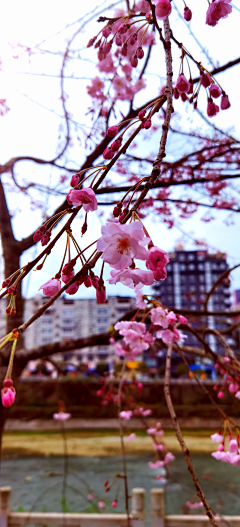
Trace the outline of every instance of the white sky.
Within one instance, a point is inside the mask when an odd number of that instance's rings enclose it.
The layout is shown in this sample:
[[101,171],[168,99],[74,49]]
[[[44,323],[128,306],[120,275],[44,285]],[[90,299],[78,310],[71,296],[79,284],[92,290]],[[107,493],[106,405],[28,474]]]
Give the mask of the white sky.
[[[108,3],[90,0],[86,3],[74,0],[70,0],[67,5],[64,0],[42,0],[41,4],[26,0],[12,0],[5,4],[0,23],[0,46],[2,63],[0,98],[6,98],[11,111],[4,117],[0,119],[0,164],[17,155],[32,155],[47,159],[54,157],[59,124],[59,118],[57,114],[62,115],[59,86],[58,74],[61,63],[56,55],[39,55],[30,62],[26,55],[13,60],[14,52],[9,44],[21,43],[31,47],[46,39],[41,49],[63,50],[65,39],[71,34],[72,28],[50,39],[55,34],[96,7]],[[182,220],[178,228],[168,229],[161,223],[154,222],[154,218],[148,218],[146,225],[153,238],[155,244],[170,252],[182,235],[182,229],[187,235],[186,249],[196,248],[190,238],[204,239],[213,247],[227,253],[229,264],[234,265],[240,261],[240,255],[238,239],[239,225],[238,214],[234,215],[235,225],[227,226],[223,221],[227,216],[226,212],[219,211],[213,215],[218,219],[210,223],[205,223],[200,220],[206,210],[202,208],[189,220]],[[205,25],[205,16],[208,4],[203,0],[195,11],[196,0],[189,0],[188,4],[193,10],[193,19],[191,28],[216,63],[223,64],[239,55],[239,30],[240,14],[236,9],[227,19],[221,20],[214,29]],[[79,80],[66,79],[66,91],[70,94],[68,108],[73,114],[73,119],[82,125],[89,124],[89,119],[84,116],[90,101],[86,94],[86,87],[91,77],[99,74],[94,63],[95,51],[84,49],[81,53],[82,61],[77,58],[69,67],[69,75],[74,74]],[[216,77],[229,95],[232,106],[228,111],[219,113],[212,121],[218,126],[230,130],[235,136],[240,138],[239,86],[239,65]],[[20,238],[30,233],[42,221],[39,212],[29,209],[29,202],[20,194],[10,195],[11,210],[16,213],[14,224],[16,235]],[[45,282],[55,274],[59,265],[64,242],[60,242],[41,272],[34,273],[25,281],[25,293],[29,296],[33,296],[41,284]],[[48,166],[43,168],[32,163],[21,162],[17,165],[16,174],[18,179],[47,182],[52,178],[56,178],[56,173]],[[165,76],[164,57],[160,46],[156,46],[149,71],[147,97],[155,96],[161,83],[157,75]],[[208,66],[206,59],[188,33],[188,29],[181,22],[177,22],[176,13],[172,12],[170,20],[175,36],[184,43],[194,56]],[[189,127],[204,131],[206,127],[197,115],[177,100],[175,107],[179,123],[187,129]],[[89,215],[89,229],[82,241],[90,243],[100,235],[100,227],[104,220],[93,213]],[[175,137],[170,137],[167,153],[171,158],[185,152],[189,145]],[[76,142],[69,154],[68,163],[77,168],[84,160],[85,148]],[[100,24],[94,23],[90,35],[87,29],[76,42],[79,48],[85,46],[89,38],[100,29]],[[107,287],[108,294],[133,294],[129,288],[120,285]],[[178,74],[180,51],[173,45],[175,81]],[[85,289],[82,285],[76,297],[94,296],[94,289]],[[233,288],[240,288],[240,271],[233,274]],[[200,108],[205,111],[206,103],[204,89],[200,101]],[[24,258],[25,262],[40,249],[37,245]],[[82,220],[75,223],[74,231],[78,237]],[[179,10],[183,10],[183,0],[175,0]],[[143,101],[144,93],[138,95],[138,101]],[[193,77],[197,72],[193,68]]]

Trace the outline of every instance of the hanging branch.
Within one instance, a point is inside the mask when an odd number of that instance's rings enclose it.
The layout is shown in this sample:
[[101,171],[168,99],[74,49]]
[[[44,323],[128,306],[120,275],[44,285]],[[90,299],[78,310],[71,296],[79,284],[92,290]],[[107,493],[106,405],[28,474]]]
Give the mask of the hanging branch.
[[165,399],[177,438],[180,445],[189,470],[191,476],[198,495],[204,506],[207,515],[213,527],[218,527],[212,511],[206,499],[197,477],[191,460],[189,451],[185,442],[182,435],[181,431],[174,408],[172,402],[170,391],[170,381],[171,363],[172,345],[170,344],[167,351],[165,375],[164,388]]

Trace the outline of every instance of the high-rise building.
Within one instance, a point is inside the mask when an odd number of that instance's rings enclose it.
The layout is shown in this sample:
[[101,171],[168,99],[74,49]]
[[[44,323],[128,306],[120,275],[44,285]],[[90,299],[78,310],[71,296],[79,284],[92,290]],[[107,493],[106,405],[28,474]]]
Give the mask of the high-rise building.
[[[28,328],[24,334],[26,349],[32,349],[50,343],[71,339],[83,338],[95,334],[107,332],[112,324],[113,325],[126,313],[135,307],[135,298],[115,296],[109,297],[105,304],[98,304],[95,299],[81,299],[67,298],[64,296],[57,299],[55,303],[38,319]],[[107,360],[113,353],[113,346],[96,346],[73,351],[74,355],[78,360],[83,362]],[[24,315],[24,321],[28,320],[43,304],[47,302],[47,298],[40,295],[38,295],[33,298],[25,300]],[[5,306],[2,302],[1,307],[1,332],[0,337],[4,335],[5,329]]]
[[[228,268],[226,256],[222,254],[210,254],[205,251],[191,251],[177,250],[170,255],[170,262],[167,266],[167,278],[162,282],[158,282],[154,287],[155,292],[158,294],[163,305],[174,308],[196,310],[201,310],[207,293],[218,279]],[[208,311],[222,311],[227,310],[231,307],[230,294],[230,284],[227,276],[217,287],[209,298],[208,307]],[[213,329],[218,329],[222,327],[221,320],[209,315],[208,319],[201,317],[201,322]],[[223,351],[223,348],[217,344],[215,337],[211,335],[207,338],[212,349],[219,352]],[[199,344],[193,336],[189,334],[186,344],[192,346],[199,346]],[[233,344],[232,339],[228,338],[228,343]]]

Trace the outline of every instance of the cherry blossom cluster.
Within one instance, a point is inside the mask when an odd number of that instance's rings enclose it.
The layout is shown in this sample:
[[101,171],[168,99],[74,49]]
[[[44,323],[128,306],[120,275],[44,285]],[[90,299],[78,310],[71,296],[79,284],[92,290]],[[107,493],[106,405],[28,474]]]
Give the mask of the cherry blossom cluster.
[[217,432],[211,436],[212,441],[220,443],[217,451],[213,452],[211,455],[217,460],[228,463],[233,465],[240,466],[240,451],[239,436],[236,440],[231,436],[229,436],[229,443],[226,451],[225,448],[225,439],[221,432]]
[[[141,418],[143,424],[146,428],[147,434],[151,437],[152,441],[152,445],[155,455],[155,461],[149,461],[148,466],[153,470],[165,467],[172,461],[175,459],[174,455],[170,452],[167,451],[167,448],[165,443],[162,439],[160,440],[164,433],[160,422],[156,422],[155,426],[148,427],[145,418],[151,415],[151,410],[149,409],[137,408],[133,410],[124,410],[120,412],[119,416],[124,420],[130,420],[132,417],[137,416]],[[166,479],[160,475],[156,475],[156,479],[162,483],[166,483]],[[131,438],[127,440],[132,440],[135,438],[131,436]]]
[[[221,400],[224,396],[225,390],[228,390],[230,394],[235,395],[236,398],[240,400],[240,376],[236,377],[231,374],[231,360],[229,356],[224,356],[223,359],[215,364],[215,368],[223,378],[222,382],[213,386],[213,391],[218,391],[217,396]],[[225,363],[226,366],[224,366],[224,361]]]
[[[190,77],[189,82],[182,72],[178,77],[174,91],[174,95],[175,99],[178,99],[180,94],[183,103],[188,99],[190,103],[194,103],[194,108],[197,108],[197,100],[199,93],[201,85],[207,90],[208,88],[208,96],[207,113],[208,117],[214,117],[219,111],[219,106],[214,103],[213,99],[218,99],[221,95],[221,100],[220,104],[221,110],[225,110],[230,108],[230,104],[228,96],[226,94],[213,79],[212,76],[201,68],[200,71],[200,80],[193,94],[193,83]],[[190,95],[190,98],[187,96]]]
[[177,330],[176,325],[181,324],[187,324],[186,318],[181,315],[176,315],[173,311],[169,311],[161,306],[159,306],[146,311],[150,317],[151,323],[149,330],[144,322],[138,322],[134,320],[117,322],[114,327],[122,337],[122,342],[116,342],[112,341],[116,355],[122,358],[133,359],[144,351],[148,349],[151,344],[157,339],[161,339],[166,344],[182,341],[181,340],[185,337]]

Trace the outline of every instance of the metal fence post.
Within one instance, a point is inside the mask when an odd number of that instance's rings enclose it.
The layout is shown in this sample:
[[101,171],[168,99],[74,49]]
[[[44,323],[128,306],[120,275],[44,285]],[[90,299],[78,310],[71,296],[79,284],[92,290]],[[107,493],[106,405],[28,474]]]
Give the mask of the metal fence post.
[[132,489],[132,516],[133,520],[132,523],[132,527],[144,527],[145,523],[145,489],[141,488],[136,488]]
[[154,488],[156,489],[151,489],[151,510],[152,524],[151,522],[152,527],[164,527],[164,490],[162,489],[158,489]]
[[10,502],[11,488],[9,487],[1,487],[0,490],[0,527],[7,527],[8,521],[8,516],[10,509]]

